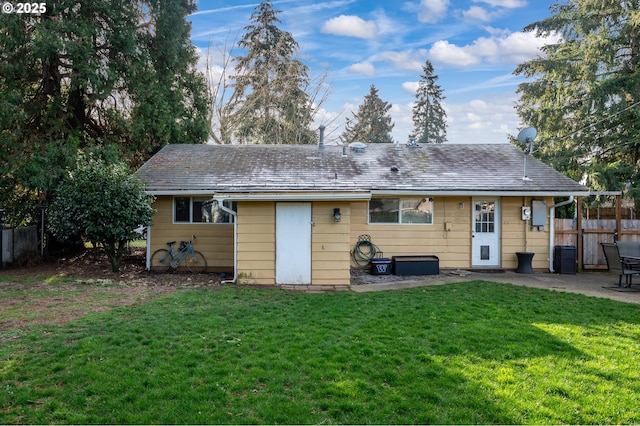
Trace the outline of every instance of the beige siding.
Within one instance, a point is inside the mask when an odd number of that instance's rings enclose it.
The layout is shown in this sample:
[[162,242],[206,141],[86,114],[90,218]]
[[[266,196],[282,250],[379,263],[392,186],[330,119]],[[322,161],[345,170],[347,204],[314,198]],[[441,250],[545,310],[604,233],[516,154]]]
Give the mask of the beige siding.
[[535,253],[532,264],[534,269],[548,269],[549,249],[549,226],[548,209],[553,203],[553,198],[550,197],[544,198],[547,205],[546,223],[542,232],[537,229],[531,230],[530,223],[522,220],[522,206],[531,206],[532,197],[504,197],[501,204],[502,210],[502,267],[509,269],[515,269],[517,266],[517,257],[515,253],[523,251]]
[[275,202],[238,202],[238,256],[237,260],[238,270],[238,282],[248,284],[262,284],[271,285],[275,284]]
[[363,234],[370,235],[372,241],[383,253],[385,257],[418,254],[438,256],[441,268],[454,268],[469,267],[471,259],[470,245],[471,241],[471,201],[469,197],[434,197],[434,212],[432,225],[394,225],[368,224],[368,202],[352,202],[352,209],[351,248],[355,246],[359,236]]
[[[350,283],[350,257],[349,253],[350,233],[350,202],[314,202],[312,208],[312,220],[315,224],[312,228],[312,284],[317,285],[345,285]],[[333,215],[334,208],[341,208],[341,221],[336,223]]]
[[174,224],[172,211],[173,207],[173,196],[162,196],[157,198],[153,206],[156,210],[152,222],[150,236],[151,240],[150,249],[151,253],[160,248],[167,248],[166,243],[170,241],[182,241],[191,240],[195,235],[197,239],[193,241],[194,249],[202,252],[206,259],[209,272],[230,272],[233,268],[233,224]]
[[[390,225],[368,224],[368,201],[342,202],[312,202],[312,285],[344,285],[350,282],[351,253],[360,235],[367,234],[383,253],[384,257],[418,254],[439,256],[441,268],[469,268],[471,264],[471,249],[472,197],[438,197],[434,198],[434,223],[430,225]],[[238,245],[237,262],[239,283],[275,285],[276,244],[275,221],[275,202],[238,202]],[[157,210],[151,233],[151,251],[164,247],[167,241],[181,241],[196,236],[195,248],[203,252],[211,269],[230,271],[233,267],[233,224],[172,224],[172,197],[159,197],[154,206]],[[548,268],[549,225],[548,221],[543,231],[531,230],[528,223],[521,220],[522,205],[531,205],[531,197],[502,197],[500,201],[501,221],[501,266],[508,269],[517,268],[516,251],[535,252],[533,263],[535,270]],[[342,217],[338,224],[333,217],[333,208],[340,208]],[[553,198],[546,198],[548,208],[553,202]]]
[[[434,201],[434,225],[390,225],[368,224],[368,202],[351,202],[351,223],[350,250],[354,247],[360,235],[366,234],[371,236],[372,242],[377,245],[386,257],[415,254],[434,255],[438,256],[441,268],[471,268],[471,255],[472,197],[439,197],[435,196]],[[531,205],[531,197],[502,197],[500,201],[501,213],[501,267],[514,270],[517,266],[516,252],[523,251],[535,252],[533,267],[537,269],[548,268],[549,245],[548,222],[543,231],[530,230],[529,223],[521,220],[521,209],[523,205]],[[553,198],[546,198],[547,207],[552,206]]]
[[[349,203],[315,202],[312,206],[312,220],[315,224],[312,228],[312,285],[344,285],[349,283],[349,219]],[[243,283],[275,285],[275,253],[276,249],[275,232],[275,202],[238,202],[238,270],[239,282]],[[341,222],[336,223],[333,217],[333,208],[341,208]]]

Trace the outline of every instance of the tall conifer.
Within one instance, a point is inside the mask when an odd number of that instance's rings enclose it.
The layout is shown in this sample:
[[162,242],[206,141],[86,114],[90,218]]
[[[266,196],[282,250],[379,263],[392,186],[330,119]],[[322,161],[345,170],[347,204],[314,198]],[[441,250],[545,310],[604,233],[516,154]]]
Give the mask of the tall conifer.
[[357,141],[367,143],[389,143],[393,142],[391,134],[394,125],[388,111],[391,109],[392,105],[382,100],[378,95],[378,90],[372,83],[369,94],[365,96],[363,103],[359,107],[357,113],[352,113],[352,118],[347,120],[347,126],[341,137],[343,143],[349,143]]
[[414,129],[410,137],[419,143],[442,143],[447,141],[446,134],[447,126],[446,119],[447,115],[440,102],[446,98],[443,95],[443,89],[437,84],[438,76],[434,74],[434,68],[428,59],[423,67],[423,73],[418,84],[418,88],[415,95],[416,101],[412,110],[412,116],[414,125]]

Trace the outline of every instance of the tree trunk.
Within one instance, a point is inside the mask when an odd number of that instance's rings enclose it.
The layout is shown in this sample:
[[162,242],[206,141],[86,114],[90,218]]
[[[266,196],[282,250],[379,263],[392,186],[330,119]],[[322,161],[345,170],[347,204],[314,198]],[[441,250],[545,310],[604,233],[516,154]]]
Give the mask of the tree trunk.
[[126,246],[126,240],[120,240],[113,242],[104,242],[104,247],[111,264],[112,268],[112,272],[120,272],[121,260],[125,250]]

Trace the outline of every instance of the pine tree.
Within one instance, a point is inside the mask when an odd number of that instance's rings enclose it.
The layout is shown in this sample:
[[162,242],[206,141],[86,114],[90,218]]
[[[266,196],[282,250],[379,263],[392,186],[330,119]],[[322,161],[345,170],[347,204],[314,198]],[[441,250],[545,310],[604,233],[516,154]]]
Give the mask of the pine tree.
[[446,134],[447,127],[446,120],[447,115],[440,102],[446,98],[443,95],[443,89],[437,84],[438,76],[434,75],[434,68],[428,59],[423,67],[423,73],[418,84],[418,88],[415,95],[416,101],[412,109],[414,129],[410,137],[419,143],[442,143],[447,141]]
[[274,10],[270,1],[264,1],[256,7],[251,17],[251,25],[245,27],[246,32],[239,42],[239,47],[247,50],[246,56],[237,57],[235,89],[237,99],[243,99],[241,105],[234,115],[234,119],[240,126],[237,137],[243,143],[288,144],[301,144],[316,143],[315,133],[310,130],[312,119],[312,106],[305,89],[309,83],[307,66],[296,58],[299,46],[290,33],[282,30],[276,25],[281,22],[277,16],[281,11]]
[[364,102],[359,106],[357,114],[352,112],[352,120],[348,119],[346,128],[340,138],[345,143],[349,143],[357,141],[367,143],[392,143],[393,141],[391,134],[394,125],[388,112],[392,105],[380,99],[378,95],[378,91],[372,83],[370,89],[370,93],[364,98]]
[[524,29],[539,36],[560,36],[557,42],[543,47],[543,55],[519,65],[514,73],[530,78],[519,86],[520,99],[517,110],[524,124],[537,128],[536,155],[577,180],[585,179],[590,189],[600,191],[622,190],[627,182],[636,182],[631,186],[630,195],[637,198],[640,194],[640,79],[639,1],[568,0],[563,4],[556,4],[551,8],[553,16],[529,25]]

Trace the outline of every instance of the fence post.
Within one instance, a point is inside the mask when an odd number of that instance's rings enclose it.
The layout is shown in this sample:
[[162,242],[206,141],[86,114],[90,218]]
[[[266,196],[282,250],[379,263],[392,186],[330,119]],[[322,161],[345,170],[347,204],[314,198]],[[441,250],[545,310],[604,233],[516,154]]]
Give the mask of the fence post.
[[621,197],[620,195],[616,195],[615,202],[615,214],[616,228],[616,232],[620,238],[623,233],[622,225],[621,220]]
[[582,197],[577,197],[577,201],[576,212],[577,212],[576,219],[576,230],[577,228],[576,239],[577,261],[579,266],[579,270],[583,271],[584,267],[583,244],[583,233],[582,214],[583,216],[582,207]]

